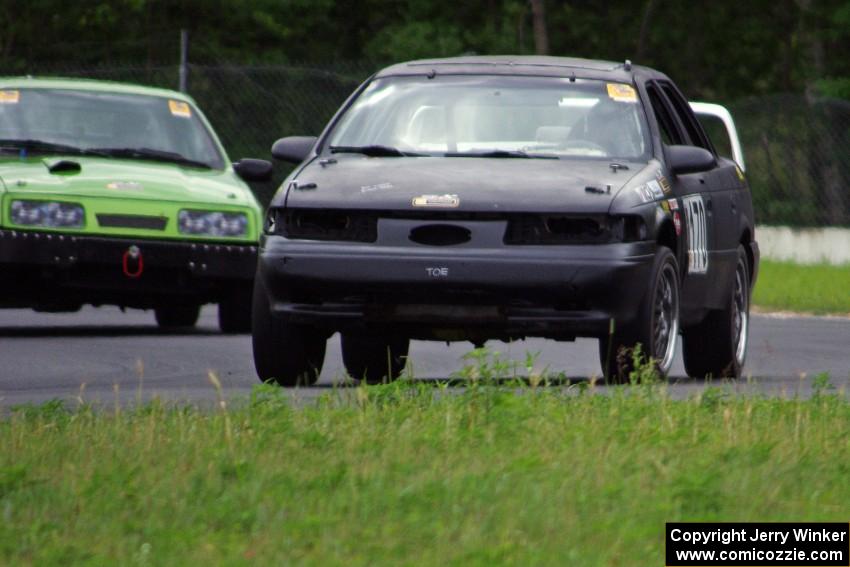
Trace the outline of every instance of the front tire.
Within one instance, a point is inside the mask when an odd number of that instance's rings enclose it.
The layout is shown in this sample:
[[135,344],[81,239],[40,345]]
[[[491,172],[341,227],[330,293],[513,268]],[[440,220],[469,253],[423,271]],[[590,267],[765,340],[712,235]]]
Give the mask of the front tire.
[[707,377],[736,379],[740,377],[746,356],[748,341],[750,286],[749,266],[744,248],[739,245],[735,276],[725,309],[711,311],[701,323],[693,327],[683,330],[683,353],[684,363],[688,376],[701,379]]
[[155,319],[159,327],[166,330],[182,328],[193,328],[198,322],[201,307],[197,304],[187,303],[189,304],[172,304],[159,306],[154,308]]
[[274,382],[283,387],[308,386],[313,384],[317,381],[323,365],[326,347],[326,336],[316,329],[308,326],[289,323],[273,316],[267,292],[258,275],[255,281],[252,306],[252,339],[254,363],[258,377],[263,382]]
[[604,376],[607,382],[617,384],[628,383],[635,368],[634,351],[637,345],[641,344],[641,355],[638,362],[646,362],[651,358],[658,373],[665,377],[673,364],[679,327],[680,286],[678,264],[672,252],[667,247],[659,247],[654,258],[649,287],[640,303],[636,319],[629,325],[614,329],[613,334],[599,339],[599,354]]
[[369,384],[377,384],[394,381],[399,377],[404,368],[409,349],[409,338],[391,338],[375,336],[363,336],[345,333],[341,338],[341,345],[344,365],[348,374],[356,380],[364,380]]
[[227,334],[244,333],[250,333],[252,329],[251,324],[252,302],[252,289],[250,283],[246,282],[244,284],[233,287],[227,291],[220,301],[218,307],[218,317],[219,327],[222,332]]

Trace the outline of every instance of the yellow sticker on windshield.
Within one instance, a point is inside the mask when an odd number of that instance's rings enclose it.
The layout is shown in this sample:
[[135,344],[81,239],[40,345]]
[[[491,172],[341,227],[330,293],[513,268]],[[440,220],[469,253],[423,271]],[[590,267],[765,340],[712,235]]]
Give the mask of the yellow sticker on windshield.
[[17,104],[20,99],[20,94],[18,90],[0,90],[0,104]]
[[191,117],[191,110],[188,103],[174,100],[169,100],[168,103],[171,114],[175,116],[183,117],[187,118]]
[[614,83],[607,83],[607,92],[610,98],[619,102],[624,102],[637,103],[637,96],[636,92],[632,86],[626,84]]

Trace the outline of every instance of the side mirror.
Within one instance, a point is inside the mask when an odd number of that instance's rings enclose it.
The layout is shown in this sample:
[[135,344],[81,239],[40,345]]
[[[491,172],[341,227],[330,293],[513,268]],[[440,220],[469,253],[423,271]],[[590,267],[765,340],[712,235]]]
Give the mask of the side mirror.
[[277,140],[273,145],[271,150],[273,158],[294,163],[299,163],[306,159],[316,142],[318,137],[310,136],[291,136]]
[[235,172],[245,181],[267,181],[271,179],[273,170],[272,165],[269,161],[258,159],[244,158],[232,164]]
[[716,166],[716,159],[713,154],[706,149],[694,146],[682,145],[672,145],[667,147],[667,156],[670,168],[674,174],[684,174],[708,171]]

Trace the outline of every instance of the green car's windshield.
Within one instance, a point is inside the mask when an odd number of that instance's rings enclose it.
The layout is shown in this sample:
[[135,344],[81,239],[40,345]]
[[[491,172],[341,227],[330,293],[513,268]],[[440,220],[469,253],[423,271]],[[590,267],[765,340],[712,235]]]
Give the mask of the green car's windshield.
[[596,158],[603,159],[647,160],[650,149],[648,130],[637,93],[631,85],[594,80],[484,75],[437,75],[433,77],[388,77],[375,80],[364,90],[342,117],[330,134],[328,146],[332,152],[341,150],[376,155],[374,148],[382,148],[382,157],[429,155],[456,157]]
[[2,90],[0,108],[0,146],[22,149],[32,153],[75,153],[170,162],[190,166],[220,169],[224,167],[224,159],[208,129],[194,107],[183,101],[155,96],[71,89],[23,88]]

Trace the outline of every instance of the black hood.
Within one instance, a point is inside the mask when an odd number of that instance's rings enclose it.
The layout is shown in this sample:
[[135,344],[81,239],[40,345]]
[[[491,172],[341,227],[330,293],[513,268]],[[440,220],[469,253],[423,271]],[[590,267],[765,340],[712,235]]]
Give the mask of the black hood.
[[[572,160],[508,158],[378,157],[345,154],[335,156],[337,162],[322,166],[317,159],[306,166],[297,176],[297,187],[290,184],[286,206],[317,208],[351,208],[377,210],[418,210],[412,203],[415,198],[427,195],[457,195],[458,204],[450,210],[462,211],[493,212],[508,210],[514,212],[564,212],[603,213],[608,211],[615,196],[631,178],[644,169],[644,164],[628,164],[631,169],[613,171],[608,160]],[[274,206],[282,205],[283,192],[272,201]]]

